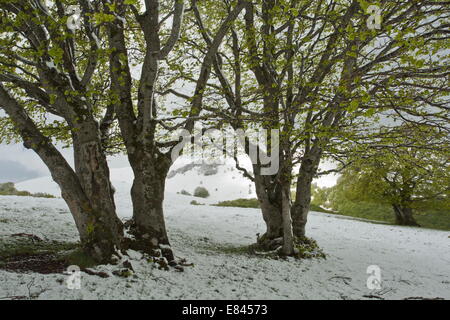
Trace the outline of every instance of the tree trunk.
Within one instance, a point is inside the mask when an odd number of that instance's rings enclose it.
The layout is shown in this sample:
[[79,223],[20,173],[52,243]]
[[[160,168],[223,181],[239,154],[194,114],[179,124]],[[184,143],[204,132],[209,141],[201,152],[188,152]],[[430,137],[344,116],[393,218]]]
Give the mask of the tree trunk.
[[396,219],[396,224],[400,225],[409,226],[420,226],[415,220],[413,216],[413,211],[410,207],[403,205],[393,205],[393,207]]
[[[85,253],[99,263],[106,263],[110,262],[112,255],[121,248],[123,236],[123,227],[121,221],[117,218],[108,175],[98,167],[98,171],[91,175],[90,187],[85,183],[81,183],[80,174],[76,175],[59,153],[53,146],[47,145],[47,148],[36,150],[47,165],[52,175],[53,180],[58,184],[61,190],[61,195],[66,202],[74,218],[75,223],[80,236],[81,244]],[[83,159],[87,160],[86,155],[90,154],[90,160],[95,162],[96,152],[92,152],[94,147],[92,145],[79,148],[85,151]],[[30,148],[29,141],[25,140],[25,146]]]
[[[261,208],[263,218],[266,224],[266,232],[262,236],[258,238],[258,244],[264,247],[268,250],[273,250],[275,244],[273,244],[274,241],[283,237],[283,223],[281,210],[282,206],[281,192],[281,188],[277,188],[277,186],[270,182],[270,177],[257,174],[257,170],[255,170],[255,184],[256,192]],[[281,243],[277,244],[281,246]]]
[[50,139],[43,135],[39,129],[17,101],[11,97],[5,89],[0,84],[0,105],[10,117],[23,140],[25,148],[33,150],[39,156],[49,169],[53,179],[60,187],[62,194],[73,216],[80,235],[81,243],[86,253],[95,259],[98,263],[108,262],[113,254],[121,245],[123,231],[121,221],[116,217],[113,195],[109,178],[109,173],[105,156],[101,149],[98,128],[92,119],[87,123],[78,124],[77,132],[73,135],[76,169],[76,173],[52,143]]
[[[87,216],[87,221],[82,224],[80,232],[83,246],[98,262],[107,262],[111,256],[116,250],[121,248],[123,237],[123,224],[117,216],[114,198],[114,192],[110,180],[110,174],[105,154],[102,149],[97,123],[93,120],[82,124],[77,128],[73,136],[75,170],[84,193],[88,200],[89,205],[84,204],[84,212]],[[80,207],[76,204],[70,204],[72,210],[79,211]],[[69,192],[63,192],[63,199],[69,199],[70,197]]]
[[308,177],[301,177],[299,176],[297,184],[296,199],[291,209],[291,214],[293,221],[293,231],[295,236],[301,238],[306,237],[306,227],[308,215],[310,209],[311,197],[311,182]]
[[306,154],[303,159],[299,170],[299,174],[296,187],[296,198],[291,210],[291,214],[293,221],[293,226],[294,236],[301,238],[306,237],[306,225],[311,202],[311,189],[313,178],[317,171],[320,160],[320,155],[315,152],[311,152],[310,154]]
[[284,188],[282,195],[282,209],[283,231],[283,255],[289,256],[294,254],[294,238],[292,222],[291,214],[290,191],[288,187],[288,189]]
[[131,193],[133,205],[133,219],[131,225],[131,231],[136,238],[134,245],[137,249],[155,255],[160,248],[162,256],[170,262],[174,262],[174,255],[171,249],[166,228],[163,207],[166,177],[171,163],[168,158],[159,153],[155,156],[151,153],[144,155],[143,153],[137,157],[131,157],[131,162],[135,177],[132,188]]

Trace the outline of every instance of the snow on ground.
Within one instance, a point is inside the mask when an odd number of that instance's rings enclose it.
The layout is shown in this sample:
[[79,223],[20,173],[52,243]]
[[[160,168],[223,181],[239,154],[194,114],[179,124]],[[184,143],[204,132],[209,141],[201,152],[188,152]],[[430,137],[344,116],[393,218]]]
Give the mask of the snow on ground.
[[[184,190],[193,194],[196,187],[205,187],[209,192],[211,196],[207,199],[201,199],[200,203],[216,203],[220,201],[233,200],[240,198],[256,198],[254,184],[249,180],[243,177],[241,173],[235,167],[234,161],[228,161],[217,167],[218,173],[210,175],[204,175],[199,166],[193,169],[182,173],[178,173],[166,180],[166,189],[173,193],[178,193]],[[15,184],[18,190],[25,190],[33,193],[44,192],[56,196],[60,196],[61,192],[57,184],[53,181],[51,177],[42,177]],[[130,167],[111,169],[110,174],[112,182],[118,191],[128,193],[129,191],[128,186],[132,184],[134,174]],[[189,159],[180,158],[172,167],[173,172],[189,164]],[[248,167],[249,163],[245,163],[244,167]]]
[[[207,200],[176,194],[183,188],[191,192],[200,181],[213,191],[215,186],[222,190],[223,200],[239,198],[235,194],[244,194],[248,187],[242,178],[229,178],[238,173],[222,168],[224,172],[215,176],[199,176],[191,172],[168,180],[165,207],[170,239],[177,256],[194,263],[194,267],[186,267],[184,273],[158,270],[144,260],[134,257],[131,261],[136,272],[134,276],[126,279],[113,276],[105,279],[82,273],[82,290],[68,290],[65,284],[66,275],[19,274],[0,270],[0,297],[38,295],[38,299],[364,299],[363,295],[378,295],[388,299],[399,299],[418,296],[431,298],[438,297],[450,299],[450,240],[448,232],[416,228],[374,224],[315,212],[311,213],[308,225],[308,235],[315,238],[328,256],[326,260],[297,260],[281,261],[246,255],[238,250],[254,242],[258,233],[264,233],[264,225],[259,209],[226,208],[210,206],[193,206],[188,203],[194,199],[206,203],[215,203],[219,195],[212,195],[213,199]],[[63,200],[8,196],[0,198],[0,239],[16,233],[31,233],[48,240],[67,241],[77,241],[77,233],[71,216]],[[131,202],[128,195],[132,172],[128,169],[115,169],[112,173],[112,180],[117,190],[116,199],[119,214],[122,218],[131,217]],[[367,268],[370,264],[381,267],[382,285],[381,290],[372,291],[367,288]],[[18,184],[18,189],[34,192],[48,192],[52,187],[43,179]],[[110,271],[112,266],[102,266],[99,270]]]

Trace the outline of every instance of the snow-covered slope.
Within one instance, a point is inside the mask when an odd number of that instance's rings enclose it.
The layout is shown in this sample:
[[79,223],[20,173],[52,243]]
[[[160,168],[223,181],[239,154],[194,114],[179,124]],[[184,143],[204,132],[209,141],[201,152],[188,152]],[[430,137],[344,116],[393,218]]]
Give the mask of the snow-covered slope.
[[[255,198],[256,196],[254,184],[248,179],[243,176],[241,172],[236,169],[233,161],[228,161],[223,164],[216,167],[217,173],[205,173],[202,166],[198,166],[191,170],[182,173],[178,173],[174,176],[167,179],[167,191],[175,193],[185,190],[192,194],[196,187],[203,186],[209,191],[210,196],[206,201],[207,203],[228,200],[232,200],[240,198]],[[179,169],[189,165],[185,162],[177,162],[172,171],[175,172]]]
[[[179,159],[173,166],[166,182],[166,195],[175,194],[184,190],[192,194],[196,188],[200,186],[205,187],[209,192],[211,196],[207,199],[201,199],[203,203],[217,203],[218,201],[231,200],[242,198],[255,198],[256,196],[253,183],[242,175],[242,173],[236,169],[233,161],[228,161],[221,165],[217,165],[217,173],[209,172],[200,164],[189,170],[185,171],[184,168],[189,168],[191,163],[187,160],[183,159]],[[43,192],[51,194],[55,196],[60,196],[61,192],[57,184],[53,181],[51,177],[42,177],[16,184],[17,189],[34,193]],[[125,168],[111,169],[110,176],[113,184],[117,191],[117,196],[121,197],[123,193],[128,194],[132,184],[134,175],[130,166]]]
[[[68,290],[64,282],[68,276],[61,274],[43,275],[34,273],[24,274],[13,273],[0,270],[0,297],[37,295],[39,299],[364,299],[364,295],[376,295],[388,299],[398,299],[417,296],[430,298],[439,297],[450,299],[450,241],[448,232],[376,224],[340,218],[327,214],[311,213],[307,230],[309,236],[314,237],[328,255],[327,260],[282,261],[250,256],[243,253],[241,249],[255,241],[256,234],[264,232],[264,224],[259,210],[189,205],[190,197],[172,193],[167,195],[165,206],[169,235],[177,257],[187,258],[195,266],[185,268],[185,273],[160,271],[145,261],[134,257],[131,261],[136,272],[135,276],[125,279],[114,276],[104,279],[82,273],[82,290]],[[71,215],[62,199],[12,197],[0,197],[0,238],[7,239],[16,233],[34,234],[50,241],[77,241],[78,237]],[[366,288],[367,268],[370,264],[381,267],[382,289],[373,291]],[[117,197],[118,211],[122,217],[132,216],[129,195],[118,188]],[[99,269],[110,273],[112,266],[104,266]]]
[[21,191],[28,191],[32,193],[38,193],[40,192],[49,194],[59,197],[61,193],[58,185],[54,182],[50,176],[45,176],[47,177],[42,177],[21,182],[15,184],[16,188]]

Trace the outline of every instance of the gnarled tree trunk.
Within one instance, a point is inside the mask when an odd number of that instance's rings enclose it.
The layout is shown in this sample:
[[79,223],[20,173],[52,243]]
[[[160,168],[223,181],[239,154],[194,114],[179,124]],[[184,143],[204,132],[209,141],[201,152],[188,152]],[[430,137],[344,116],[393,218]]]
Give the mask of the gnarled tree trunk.
[[420,226],[416,221],[413,216],[413,209],[405,205],[400,205],[394,204],[393,207],[396,219],[396,224],[400,225],[409,226]]
[[[106,262],[111,255],[117,249],[121,248],[123,237],[123,224],[117,216],[113,188],[110,181],[110,173],[105,154],[102,147],[97,123],[93,119],[78,125],[73,136],[75,170],[84,193],[89,201],[89,209],[84,212],[88,215],[88,219],[87,225],[84,225],[81,231],[83,246],[87,248],[95,258],[101,262]],[[67,199],[68,195],[63,192],[63,197]]]
[[317,172],[320,161],[320,152],[312,150],[311,152],[304,155],[299,171],[296,188],[296,198],[291,210],[291,214],[293,221],[293,227],[294,235],[299,238],[302,238],[306,236],[306,225],[308,218],[308,214],[310,210],[311,198],[311,187],[314,176]]
[[165,182],[171,162],[168,157],[158,152],[145,154],[146,153],[138,151],[138,155],[135,155],[130,158],[135,177],[132,188],[131,194],[133,205],[133,219],[131,225],[132,232],[136,238],[134,245],[138,249],[151,254],[155,254],[159,248],[163,256],[170,262],[174,261],[174,256],[170,246],[166,228],[163,207],[165,186]]
[[[258,244],[269,250],[275,249],[276,243],[273,242],[283,237],[283,223],[281,210],[282,208],[282,200],[281,189],[272,180],[270,176],[261,176],[256,168],[255,173],[255,184],[256,192],[261,208],[263,218],[266,224],[266,231],[258,240]],[[281,243],[276,242],[280,245]]]

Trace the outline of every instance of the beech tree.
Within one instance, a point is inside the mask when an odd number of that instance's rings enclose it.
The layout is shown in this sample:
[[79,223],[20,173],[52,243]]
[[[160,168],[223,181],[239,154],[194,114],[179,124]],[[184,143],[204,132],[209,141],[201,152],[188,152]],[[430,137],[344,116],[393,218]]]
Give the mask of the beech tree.
[[[160,0],[145,0],[146,11],[139,15],[138,1],[133,5],[125,1],[117,1],[114,14],[125,16],[129,7],[135,17],[127,29],[122,19],[115,19],[113,23],[108,23],[108,37],[111,63],[110,67],[111,89],[117,100],[115,110],[129,161],[135,176],[131,193],[133,204],[133,219],[130,224],[132,232],[138,240],[138,248],[152,248],[155,244],[163,245],[163,253],[169,260],[173,260],[173,255],[167,247],[169,243],[164,221],[163,204],[166,178],[172,162],[172,150],[177,147],[179,141],[162,141],[159,129],[173,131],[179,128],[191,131],[202,109],[203,92],[208,82],[213,59],[231,23],[243,9],[243,3],[239,2],[220,22],[202,56],[199,70],[194,70],[195,88],[190,97],[188,106],[184,106],[185,115],[176,119],[161,116],[157,94],[169,93],[176,96],[176,90],[167,89],[161,93],[160,86],[168,87],[159,80],[161,76],[160,61],[167,59],[180,37],[185,9],[184,1],[176,0],[174,10],[168,13],[173,16],[172,28],[164,46],[161,39]],[[130,62],[142,61],[142,68],[135,94],[131,72]],[[132,59],[128,58],[129,38],[137,42],[138,46]],[[136,27],[141,33],[142,39],[135,33]]]
[[[168,239],[163,212],[164,186],[166,176],[172,162],[171,153],[179,141],[164,141],[162,130],[170,131],[174,129],[165,124],[174,120],[161,114],[166,108],[159,108],[157,94],[162,71],[160,66],[173,50],[183,30],[183,18],[187,10],[183,0],[178,0],[168,3],[156,0],[136,1],[91,1],[85,0],[73,1],[1,0],[0,5],[0,106],[4,111],[2,136],[6,142],[15,134],[23,140],[25,147],[34,150],[48,167],[53,178],[58,184],[75,220],[84,250],[99,262],[107,262],[118,249],[131,247],[153,254],[160,248],[164,257],[173,262],[174,258]],[[117,216],[106,155],[125,149],[135,177],[131,193],[133,204],[133,218],[129,225],[134,240],[124,238],[124,226]],[[203,90],[207,83],[213,59],[231,23],[243,9],[243,2],[239,3],[224,17],[204,52],[201,65],[194,76],[197,80],[190,104],[185,106],[189,115],[175,126],[190,129],[201,111]],[[73,146],[75,167],[70,166],[55,146],[59,140]]]
[[450,174],[448,158],[450,144],[448,132],[436,127],[431,127],[427,124],[420,124],[407,122],[386,131],[384,127],[371,137],[367,137],[364,143],[355,143],[347,150],[344,162],[347,164],[337,186],[331,189],[326,193],[337,202],[342,201],[342,196],[352,201],[363,201],[391,205],[395,216],[395,220],[398,225],[419,226],[413,216],[415,210],[431,209],[435,206],[444,211],[449,208],[450,192]]
[[[97,59],[91,56],[99,49],[97,40],[98,30],[86,19],[87,37],[79,38],[67,27],[66,2],[58,2],[50,8],[40,1],[1,1],[0,10],[1,17],[0,64],[1,71],[0,82],[0,106],[7,115],[8,126],[22,138],[25,147],[36,152],[49,169],[53,178],[61,188],[62,195],[74,217],[83,247],[87,253],[100,262],[107,261],[123,241],[123,226],[116,214],[113,189],[109,177],[109,170],[102,141],[99,122],[104,101],[95,104],[96,91],[100,93],[102,81],[94,75],[97,68]],[[53,139],[66,139],[70,137],[74,152],[74,169],[70,166],[55,146]],[[92,46],[86,54],[76,50],[77,47]],[[86,12],[91,7],[87,1],[82,1]],[[46,115],[52,115],[53,123],[45,119]]]
[[[376,201],[380,203],[385,203],[392,206],[395,216],[396,225],[419,226],[413,215],[414,211],[422,208],[428,203],[436,202],[442,204],[447,200],[450,191],[447,186],[449,182],[447,159],[437,159],[428,153],[424,154],[415,150],[397,150],[391,154],[385,152],[382,157],[374,157],[360,166],[348,168],[344,173],[353,180],[348,191],[354,197],[368,201]],[[419,158],[421,163],[417,163]]]
[[[210,92],[212,104],[204,107],[214,112],[235,129],[251,127],[280,130],[280,169],[277,174],[265,176],[260,173],[264,166],[260,161],[253,165],[253,173],[243,170],[244,174],[255,182],[256,188],[267,230],[259,240],[260,244],[271,249],[280,245],[279,239],[284,238],[285,253],[292,253],[291,235],[303,239],[311,200],[311,184],[318,171],[322,158],[333,155],[333,138],[365,129],[357,124],[364,123],[389,109],[399,118],[413,116],[429,117],[428,121],[442,124],[447,121],[448,71],[448,7],[444,1],[377,1],[377,11],[366,1],[345,1],[259,0],[246,3],[244,20],[235,21],[226,40],[226,45],[216,56],[213,75],[218,84],[211,85]],[[296,180],[296,198],[291,207],[290,182]],[[196,20],[207,30],[214,22]]]

